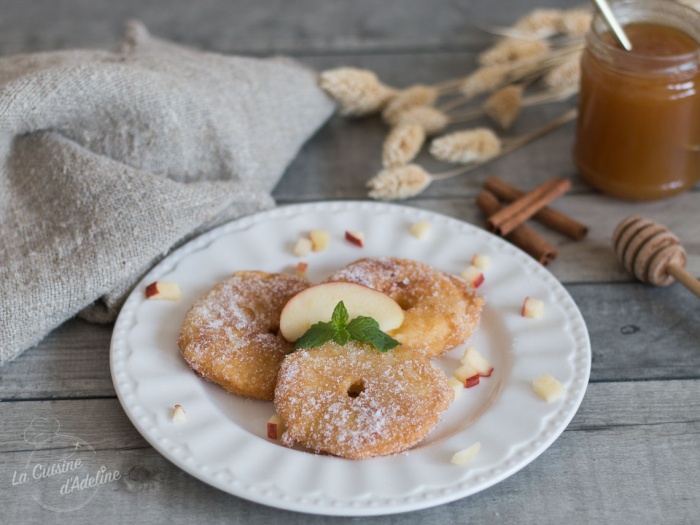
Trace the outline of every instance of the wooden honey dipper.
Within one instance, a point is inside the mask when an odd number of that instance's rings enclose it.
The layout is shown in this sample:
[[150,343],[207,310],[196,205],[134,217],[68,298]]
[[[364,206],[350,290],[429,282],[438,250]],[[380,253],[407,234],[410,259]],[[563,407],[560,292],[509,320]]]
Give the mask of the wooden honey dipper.
[[637,216],[632,216],[623,220],[614,231],[612,238],[612,246],[618,258],[627,270],[640,280],[656,286],[668,286],[677,280],[698,297],[700,297],[700,282],[684,269],[687,259],[686,253],[678,238],[666,228],[648,219]]

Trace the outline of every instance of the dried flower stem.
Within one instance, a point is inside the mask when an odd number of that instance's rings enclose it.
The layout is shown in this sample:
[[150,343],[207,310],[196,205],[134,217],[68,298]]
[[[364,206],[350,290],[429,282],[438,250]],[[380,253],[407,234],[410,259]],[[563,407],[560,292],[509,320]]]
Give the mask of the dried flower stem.
[[[521,107],[527,107],[540,104],[565,100],[578,92],[578,86],[564,86],[563,88],[551,89],[529,95],[522,98],[521,103]],[[462,123],[470,121],[483,116],[487,114],[487,107],[481,106],[465,113],[449,116],[449,124]]]
[[435,89],[441,94],[445,94],[455,90],[463,80],[463,76],[458,78],[450,79],[442,82],[430,85]]
[[[555,50],[545,57],[533,60],[526,60],[507,65],[503,73],[503,80],[497,85],[492,87],[488,91],[498,89],[510,83],[522,82],[528,84],[532,82],[539,76],[570,60],[574,56],[582,51],[584,44],[581,39],[576,39],[560,49]],[[476,94],[482,93],[476,93],[473,95],[462,95],[436,107],[445,113],[466,104],[472,100]],[[478,75],[481,70],[495,66],[486,66],[475,71],[472,75]],[[468,77],[460,79],[464,82]]]
[[552,131],[562,125],[575,119],[577,115],[577,109],[571,109],[550,122],[538,128],[531,132],[503,142],[503,147],[498,155],[483,160],[466,166],[443,172],[431,175],[433,181],[438,180],[444,180],[468,173],[494,160],[502,157],[530,142]]

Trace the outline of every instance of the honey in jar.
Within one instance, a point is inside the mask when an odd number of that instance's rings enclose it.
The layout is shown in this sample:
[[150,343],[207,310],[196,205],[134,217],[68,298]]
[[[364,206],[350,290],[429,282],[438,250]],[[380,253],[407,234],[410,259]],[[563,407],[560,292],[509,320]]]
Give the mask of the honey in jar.
[[669,0],[626,0],[615,4],[615,13],[632,45],[632,51],[623,50],[600,17],[596,18],[587,37],[581,64],[581,86],[574,160],[582,177],[594,187],[612,196],[632,200],[652,200],[674,195],[690,188],[700,176],[700,13]]

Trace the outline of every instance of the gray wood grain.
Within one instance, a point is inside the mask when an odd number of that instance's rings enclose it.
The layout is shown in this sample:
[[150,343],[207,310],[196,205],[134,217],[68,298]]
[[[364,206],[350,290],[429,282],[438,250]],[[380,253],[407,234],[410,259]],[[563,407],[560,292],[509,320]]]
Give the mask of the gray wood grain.
[[508,24],[535,6],[576,6],[578,0],[509,1],[505,9],[494,9],[491,2],[474,0],[435,2],[431,0],[385,0],[379,4],[371,0],[356,0],[352,2],[329,2],[321,0],[239,0],[234,2],[225,0],[200,0],[195,4],[186,0],[148,1],[129,0],[118,2],[106,0],[32,0],[28,2],[5,1],[0,6],[3,15],[0,19],[0,50],[6,53],[88,46],[112,46],[120,39],[126,19],[138,18],[148,26],[153,34],[203,48],[224,52],[268,54],[282,51],[286,54],[305,52],[340,53],[361,50],[367,53],[377,49],[401,49],[409,51],[449,47],[461,49],[467,46],[482,45],[490,36],[474,29],[475,25]]
[[[481,523],[594,523],[692,523],[700,508],[696,493],[699,481],[697,434],[700,430],[700,384],[696,381],[653,381],[641,383],[591,384],[578,414],[561,437],[533,463],[504,482],[471,497],[442,506],[404,515],[362,519],[333,519],[338,522],[395,523]],[[101,464],[122,474],[122,480],[103,486],[92,501],[80,509],[64,516],[72,523],[97,523],[104,514],[118,516],[119,522],[160,522],[187,523],[204,520],[208,523],[261,523],[286,521],[290,523],[326,523],[329,518],[303,515],[269,508],[232,497],[188,476],[148,446],[127,420],[116,400],[65,401],[13,403],[6,414],[0,435],[0,457],[5,468],[0,476],[0,506],[8,522],[24,522],[27,516],[55,517],[36,503],[28,486],[12,486],[12,473],[24,470],[33,448],[23,440],[23,431],[35,417],[54,417],[61,422],[61,432],[87,441],[95,450]],[[629,465],[622,480],[619,474],[620,465]]]

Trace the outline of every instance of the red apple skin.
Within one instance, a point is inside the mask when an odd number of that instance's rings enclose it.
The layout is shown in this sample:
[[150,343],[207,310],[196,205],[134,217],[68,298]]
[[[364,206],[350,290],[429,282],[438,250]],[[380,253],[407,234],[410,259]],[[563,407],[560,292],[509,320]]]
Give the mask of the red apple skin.
[[153,296],[158,294],[158,282],[156,281],[147,286],[145,292],[146,298],[149,298]]
[[[403,309],[388,295],[362,284],[338,281],[316,284],[303,290],[289,300],[282,310],[280,317],[280,327],[281,335],[289,341],[294,341],[303,335],[303,331],[298,331],[298,323],[290,323],[289,318],[294,316],[290,313],[299,308],[300,301],[304,308],[300,309],[308,313],[310,306],[307,299],[310,295],[317,293],[321,287],[342,287],[346,293],[340,294],[336,291],[332,294],[338,298],[328,307],[329,313],[340,299],[344,300],[347,308],[352,312],[351,303],[347,300],[350,294],[357,295],[357,291],[348,291],[348,288],[357,289],[363,289],[363,293],[371,294],[369,298],[362,299],[366,301],[375,301],[380,298],[385,304],[384,310],[389,309],[393,314],[389,317],[378,317],[375,309],[374,315],[370,311],[358,315],[372,315],[386,331],[398,328],[404,320]],[[316,295],[314,302],[318,303],[320,295]],[[314,319],[312,324],[324,319]],[[326,319],[330,321],[330,312]]]
[[524,317],[532,317],[527,314],[527,308],[528,302],[532,299],[528,296],[524,299],[523,306],[521,311],[521,315]]
[[480,380],[480,375],[477,375],[466,378],[465,383],[465,388],[470,388],[474,387],[478,385]]
[[276,440],[278,439],[278,429],[279,425],[276,423],[268,422],[267,425],[267,436],[269,439]]
[[487,374],[480,374],[480,377],[490,377],[492,374],[494,369],[492,366]]
[[364,247],[364,241],[360,238],[356,236],[351,232],[346,230],[345,235],[346,240],[357,246],[361,248]]
[[485,279],[483,273],[480,273],[479,277],[477,278],[471,283],[472,287],[476,289],[477,288],[483,283]]
[[523,317],[527,317],[526,310],[527,305],[530,298],[529,297],[526,297],[523,303],[521,314]]

